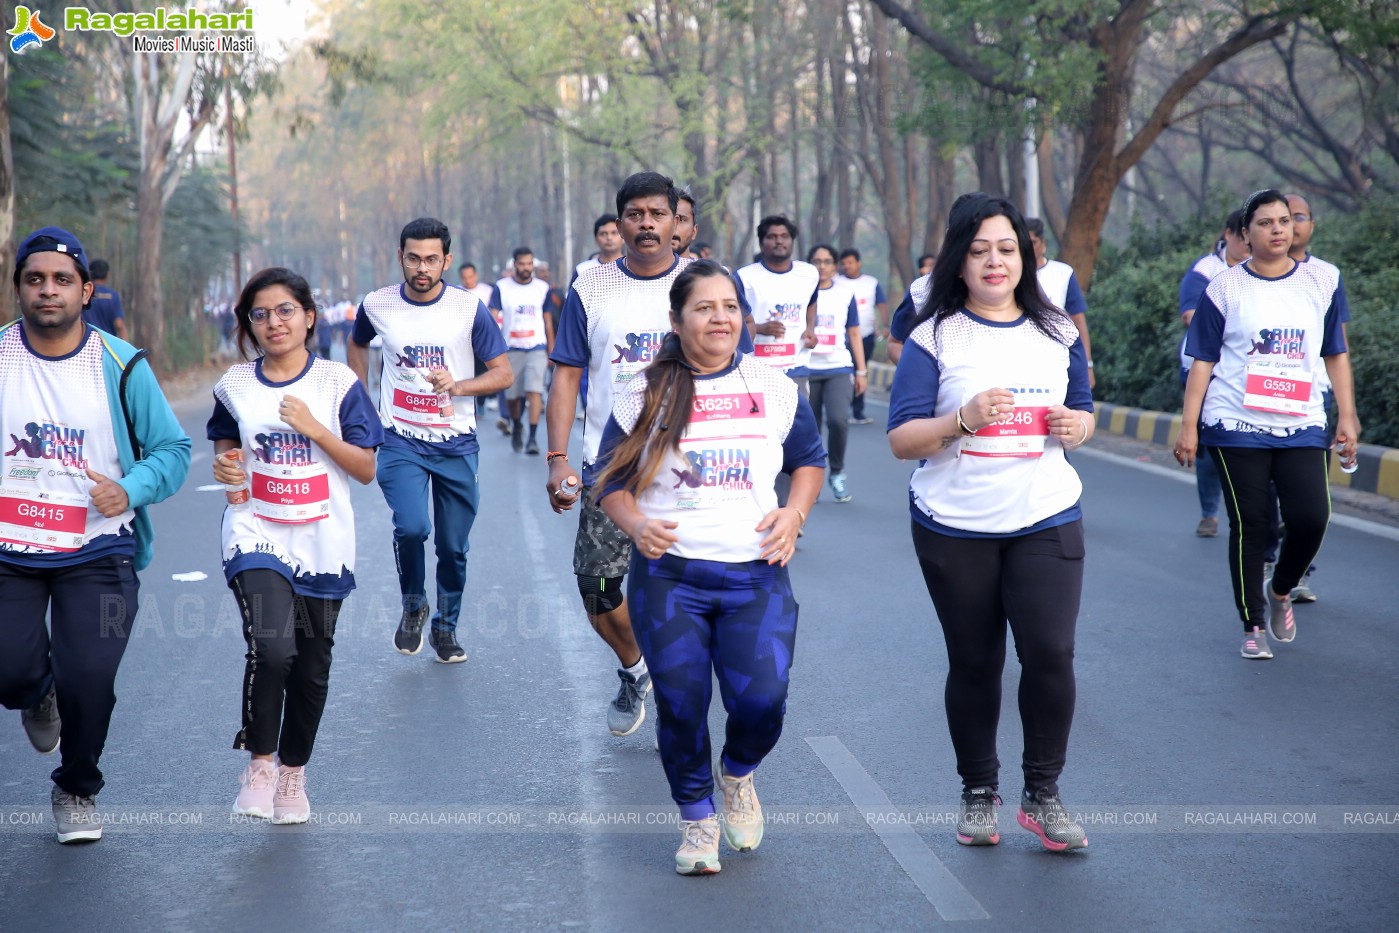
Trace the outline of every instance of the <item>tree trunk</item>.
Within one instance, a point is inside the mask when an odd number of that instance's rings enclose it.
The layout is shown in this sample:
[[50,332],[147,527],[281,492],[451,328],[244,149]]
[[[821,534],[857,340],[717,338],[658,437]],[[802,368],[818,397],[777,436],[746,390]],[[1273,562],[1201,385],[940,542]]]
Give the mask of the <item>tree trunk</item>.
[[1037,150],[1040,176],[1041,199],[1044,211],[1044,218],[1053,234],[1056,241],[1062,243],[1066,226],[1066,219],[1060,196],[1053,156],[1054,139],[1052,126],[1045,125]]
[[168,358],[164,348],[165,323],[162,282],[160,272],[163,241],[164,209],[161,193],[161,176],[164,170],[164,160],[153,153],[160,165],[148,165],[141,175],[137,191],[137,235],[135,277],[131,300],[127,305],[128,319],[133,329],[134,340],[149,350],[152,368],[161,371]]

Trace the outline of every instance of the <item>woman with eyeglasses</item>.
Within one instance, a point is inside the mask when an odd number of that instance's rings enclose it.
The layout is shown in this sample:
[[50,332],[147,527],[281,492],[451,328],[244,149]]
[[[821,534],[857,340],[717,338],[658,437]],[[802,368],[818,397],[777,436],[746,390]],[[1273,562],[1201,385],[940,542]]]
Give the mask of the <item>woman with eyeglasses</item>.
[[[1193,360],[1187,381],[1181,430],[1174,451],[1178,462],[1189,468],[1203,444],[1219,470],[1230,527],[1228,559],[1235,606],[1244,628],[1240,654],[1246,659],[1272,659],[1269,637],[1280,643],[1291,643],[1297,634],[1290,596],[1316,556],[1329,523],[1330,503],[1327,469],[1328,438],[1322,374],[1328,375],[1339,413],[1335,438],[1343,459],[1354,459],[1359,433],[1351,371],[1343,323],[1348,316],[1345,293],[1335,268],[1316,262],[1299,262],[1288,254],[1294,243],[1292,210],[1281,191],[1267,188],[1250,195],[1243,208],[1243,223],[1252,258],[1212,277],[1190,323],[1185,351]],[[1269,486],[1274,486],[1286,533],[1270,580],[1263,579],[1272,513]]]
[[817,342],[812,349],[808,369],[809,399],[819,431],[825,421],[830,485],[837,503],[851,501],[845,469],[849,417],[854,397],[864,392],[867,384],[866,363],[855,294],[845,278],[836,276],[836,257],[832,247],[819,243],[809,251],[807,259],[819,272],[815,333]]
[[[679,807],[682,841],[675,857],[676,872],[688,875],[718,873],[720,831],[708,723],[712,680],[717,677],[728,721],[718,780],[723,802],[722,833],[731,849],[745,852],[759,847],[765,826],[752,776],[781,735],[798,611],[786,567],[796,550],[796,537],[821,488],[825,457],[810,408],[794,381],[782,372],[737,351],[744,323],[735,282],[719,263],[699,259],[679,273],[669,292],[672,328],[653,362],[620,391],[600,444],[596,485],[602,510],[635,543],[626,585],[632,625],[655,687],[659,748],[673,798]],[[788,505],[779,508],[774,483],[779,471],[792,476]]]
[[354,587],[355,537],[349,482],[372,482],[383,431],[371,400],[349,367],[311,354],[318,313],[305,278],[285,268],[269,268],[252,276],[235,305],[239,349],[252,361],[233,365],[214,387],[215,404],[206,434],[214,443],[214,478],[231,490],[222,523],[223,571],[240,609],[247,648],[241,707],[242,723],[233,747],[251,753],[232,812],[278,823],[304,823],[310,816],[304,769],[310,757],[327,696],[335,625],[342,602]]

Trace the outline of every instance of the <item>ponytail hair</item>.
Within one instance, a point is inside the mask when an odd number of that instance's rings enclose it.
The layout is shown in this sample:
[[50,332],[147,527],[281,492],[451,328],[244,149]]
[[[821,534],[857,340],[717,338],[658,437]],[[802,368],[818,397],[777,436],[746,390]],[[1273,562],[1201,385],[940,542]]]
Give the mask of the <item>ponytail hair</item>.
[[[602,488],[619,477],[625,477],[624,489],[634,494],[650,486],[660,472],[666,455],[671,452],[679,453],[680,445],[690,422],[695,394],[695,368],[685,357],[679,335],[672,331],[664,339],[660,350],[645,370],[646,384],[641,413],[634,428],[614,449],[610,462],[594,483]],[[732,280],[722,265],[712,260],[698,260],[687,265],[677,277],[670,290],[670,316],[674,326],[680,323],[682,311],[697,281],[716,276]]]

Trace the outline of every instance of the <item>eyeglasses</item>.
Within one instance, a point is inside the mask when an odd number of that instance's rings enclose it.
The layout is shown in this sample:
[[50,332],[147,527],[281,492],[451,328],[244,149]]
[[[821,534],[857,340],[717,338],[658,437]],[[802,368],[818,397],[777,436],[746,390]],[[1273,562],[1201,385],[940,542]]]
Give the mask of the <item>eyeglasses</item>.
[[270,308],[254,307],[249,312],[249,319],[255,323],[265,323],[274,311],[279,320],[288,321],[299,311],[305,310],[302,307],[289,302]]
[[1309,222],[1311,218],[1309,214],[1299,212],[1292,215],[1293,219],[1295,223],[1305,223]]
[[402,262],[405,267],[409,269],[417,269],[421,268],[429,270],[433,270],[441,267],[443,263],[443,257],[435,255],[426,257],[419,257],[413,254],[408,254],[403,257]]

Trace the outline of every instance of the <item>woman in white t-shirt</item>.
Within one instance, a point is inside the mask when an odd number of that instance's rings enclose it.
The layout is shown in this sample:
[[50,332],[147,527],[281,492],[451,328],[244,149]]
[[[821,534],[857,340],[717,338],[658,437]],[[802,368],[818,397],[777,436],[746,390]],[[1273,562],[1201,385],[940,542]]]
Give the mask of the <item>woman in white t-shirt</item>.
[[819,273],[816,319],[814,330],[816,342],[812,348],[808,368],[809,399],[819,431],[823,424],[828,439],[827,448],[830,483],[836,502],[850,501],[845,465],[849,418],[854,397],[866,390],[867,374],[856,297],[844,278],[836,276],[836,254],[830,245],[818,244],[809,251],[807,260]]
[[[759,846],[765,829],[752,775],[781,735],[798,613],[786,567],[795,552],[797,535],[821,487],[825,456],[808,403],[785,373],[737,351],[744,324],[735,283],[719,263],[700,259],[678,275],[670,291],[672,332],[653,362],[620,391],[600,445],[596,487],[603,510],[635,543],[626,585],[632,625],[655,687],[659,747],[673,798],[680,808],[682,843],[675,856],[678,874],[707,874],[719,871],[719,833],[708,724],[712,680],[717,676],[728,719],[719,780],[724,809],[723,835],[731,848],[746,852]],[[792,476],[788,505],[779,508],[774,484],[779,471]]]
[[252,361],[233,365],[214,387],[215,406],[206,431],[215,448],[213,476],[230,490],[222,525],[224,575],[239,605],[247,648],[241,704],[242,724],[233,746],[250,753],[233,813],[285,823],[305,823],[310,813],[304,777],[326,701],[335,623],[343,600],[354,587],[355,539],[349,480],[368,484],[375,475],[376,449],[383,441],[382,424],[366,391],[347,366],[312,355],[317,312],[307,280],[286,268],[269,268],[252,276],[235,306],[239,347]]
[[[1352,378],[1343,323],[1349,317],[1344,291],[1334,267],[1318,262],[1299,263],[1288,255],[1293,242],[1292,211],[1280,190],[1264,189],[1250,196],[1243,209],[1243,222],[1252,257],[1212,277],[1189,324],[1185,351],[1193,360],[1187,381],[1181,431],[1174,449],[1177,460],[1188,467],[1195,461],[1200,445],[1206,447],[1220,474],[1230,526],[1228,558],[1235,605],[1244,626],[1241,654],[1246,659],[1272,659],[1268,636],[1281,643],[1293,642],[1297,632],[1290,596],[1319,550],[1330,516],[1323,372],[1330,378],[1338,413],[1335,441],[1345,459],[1354,458],[1359,432]],[[1286,533],[1271,580],[1263,578],[1272,513],[1269,485],[1274,485]]]
[[1010,201],[976,193],[955,201],[925,302],[906,343],[891,389],[889,439],[896,457],[920,462],[909,482],[915,550],[945,638],[949,661],[944,703],[964,793],[956,839],[967,846],[997,844],[998,762],[995,749],[1008,621],[1022,666],[1019,697],[1024,733],[1024,787],[1018,821],[1052,851],[1081,848],[1088,840],[1059,800],[1058,779],[1065,763],[1075,701],[1074,644],[1083,575],[1084,538],[1080,506],[1081,482],[1064,453],[1085,443],[1095,430],[1084,348],[1070,317],[1047,302],[1037,284],[1033,249],[1023,219]]

